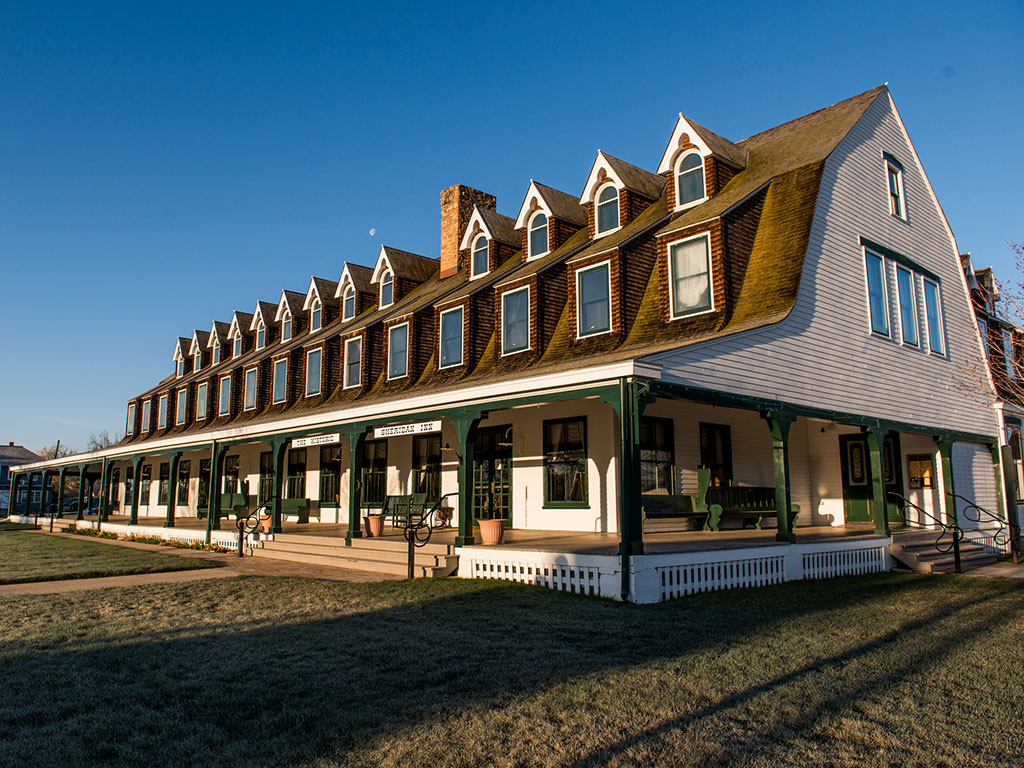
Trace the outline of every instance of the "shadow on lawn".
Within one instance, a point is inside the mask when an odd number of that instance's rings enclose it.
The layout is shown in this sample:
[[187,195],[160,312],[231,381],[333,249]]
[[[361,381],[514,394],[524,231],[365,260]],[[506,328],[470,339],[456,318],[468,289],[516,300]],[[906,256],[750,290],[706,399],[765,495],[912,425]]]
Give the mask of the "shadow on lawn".
[[[769,636],[786,622],[873,600],[890,601],[904,591],[938,589],[938,580],[876,577],[698,597],[659,606],[620,605],[497,582],[379,587],[408,600],[401,605],[280,626],[250,626],[200,634],[123,639],[79,649],[73,643],[38,649],[6,649],[0,669],[0,739],[12,764],[199,765],[266,765],[336,757],[349,748],[388,738],[421,724],[443,723],[450,714],[539,690],[604,670],[619,670],[726,646],[742,637]],[[672,730],[727,710],[832,665],[846,664],[887,647],[904,635],[924,632],[960,611],[1012,593],[1012,588],[974,582],[958,600],[838,656],[820,659],[693,713],[594,751],[575,765],[589,767]],[[853,678],[820,706],[840,706],[841,701],[911,673],[927,660],[919,653],[911,661],[870,679]],[[247,600],[259,601],[268,580],[244,579],[214,588],[245,590]],[[946,653],[965,635],[935,637]],[[784,726],[799,729],[814,721],[815,711]],[[349,598],[356,587],[336,585],[324,589]]]

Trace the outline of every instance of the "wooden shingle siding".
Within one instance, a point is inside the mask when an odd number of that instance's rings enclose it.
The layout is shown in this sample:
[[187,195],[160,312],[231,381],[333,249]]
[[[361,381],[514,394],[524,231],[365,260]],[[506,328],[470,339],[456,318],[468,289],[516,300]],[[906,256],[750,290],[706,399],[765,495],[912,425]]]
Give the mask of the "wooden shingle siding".
[[734,306],[741,290],[758,227],[767,190],[754,195],[723,218],[722,227],[723,247],[726,255],[723,265],[723,272],[725,279],[726,313],[731,312],[730,308]]
[[[959,258],[941,213],[932,196],[887,96],[876,99],[826,161],[797,300],[790,314],[777,324],[645,358],[662,365],[664,378],[716,390],[777,399],[850,413],[982,434],[996,434],[994,413],[962,395],[955,386],[959,366],[981,350]],[[934,356],[870,334],[861,235],[911,257],[940,276],[948,357]],[[888,151],[903,161],[907,222],[889,215],[882,150]],[[890,314],[895,312],[895,285],[890,282]]]
[[494,290],[489,290],[472,296],[470,305],[471,311],[466,315],[470,318],[468,332],[467,362],[469,370],[473,370],[480,361],[490,340],[494,336],[496,320]]
[[618,292],[621,309],[620,326],[623,335],[629,332],[636,318],[652,271],[655,267],[657,256],[657,247],[653,237],[637,238],[620,249],[620,264]]
[[535,290],[531,290],[531,314],[535,328],[531,328],[531,338],[533,349],[542,352],[550,342],[566,304],[568,293],[566,283],[567,268],[563,262],[545,271],[535,285]]

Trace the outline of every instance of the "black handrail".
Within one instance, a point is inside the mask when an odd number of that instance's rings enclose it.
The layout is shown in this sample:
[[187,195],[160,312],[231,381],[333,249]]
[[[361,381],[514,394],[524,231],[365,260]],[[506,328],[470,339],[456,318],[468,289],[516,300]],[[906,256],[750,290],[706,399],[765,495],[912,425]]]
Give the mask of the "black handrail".
[[[954,558],[954,568],[956,573],[962,573],[960,549],[960,543],[964,537],[964,530],[956,523],[949,523],[924,509],[897,492],[891,490],[888,495],[897,501],[905,525],[916,526],[927,530],[926,525],[921,522],[922,517],[926,518],[934,524],[939,526],[939,533],[934,542],[935,549],[944,555],[952,551]],[[918,514],[918,520],[911,522],[906,513],[908,509],[914,509]],[[941,543],[946,535],[950,536],[950,541],[947,545]]]
[[248,513],[244,516],[238,516],[236,520],[236,526],[239,532],[238,543],[238,553],[239,557],[244,557],[244,545],[245,539],[253,534],[259,529],[261,522],[261,511],[269,508],[272,502],[264,502]]
[[408,578],[413,579],[415,572],[414,561],[416,548],[425,546],[429,541],[434,530],[445,526],[447,519],[435,525],[434,521],[437,512],[449,508],[442,503],[450,496],[457,495],[456,493],[449,493],[441,496],[428,511],[424,508],[420,515],[418,520],[413,520],[411,513],[404,528],[404,536],[408,544]]
[[958,499],[964,503],[962,514],[969,521],[980,524],[984,522],[996,522],[998,526],[992,536],[993,543],[1000,547],[1008,545],[1016,563],[1018,558],[1017,545],[1020,535],[1020,527],[1011,520],[1004,520],[998,515],[982,507],[975,502],[959,494],[951,494],[954,500]]

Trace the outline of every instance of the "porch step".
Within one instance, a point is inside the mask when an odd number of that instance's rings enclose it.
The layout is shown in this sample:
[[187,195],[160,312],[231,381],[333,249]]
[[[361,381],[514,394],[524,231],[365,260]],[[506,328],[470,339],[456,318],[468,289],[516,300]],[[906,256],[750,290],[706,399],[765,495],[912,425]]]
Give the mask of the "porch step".
[[650,533],[681,532],[687,531],[698,530],[693,518],[685,517],[655,517],[645,519],[643,525],[643,533]]
[[[890,550],[892,557],[899,563],[913,571],[923,573],[949,573],[955,571],[955,558],[953,552],[943,553],[934,546],[939,531],[921,531],[894,534]],[[960,545],[961,567],[963,571],[974,569],[997,562],[997,556],[988,552],[980,545],[962,541]],[[941,543],[944,548],[949,542],[949,537],[945,537]]]
[[[355,539],[351,546],[346,546],[344,540],[339,538],[277,534],[273,540],[263,542],[251,552],[254,556],[274,559],[345,568],[402,576],[407,575],[407,545],[404,540],[370,539]],[[417,548],[414,559],[414,573],[417,578],[435,578],[449,576],[457,570],[458,557],[449,545],[428,543],[425,547]]]
[[[74,518],[69,519],[55,518],[52,522],[52,529],[54,533],[59,532],[63,533],[76,528],[76,522]],[[48,532],[50,529],[50,518],[39,518],[38,524],[40,529]]]

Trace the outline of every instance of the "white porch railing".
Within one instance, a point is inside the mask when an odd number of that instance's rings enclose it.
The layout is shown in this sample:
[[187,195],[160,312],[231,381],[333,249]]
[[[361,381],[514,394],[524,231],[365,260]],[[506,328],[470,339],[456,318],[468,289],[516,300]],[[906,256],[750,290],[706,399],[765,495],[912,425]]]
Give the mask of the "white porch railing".
[[[205,546],[206,530],[183,528],[167,528],[159,526],[144,526],[105,522],[100,527],[101,531],[124,536],[149,537],[185,543],[196,546]],[[232,525],[232,530],[211,531],[211,543],[231,549],[237,548],[238,536]],[[87,530],[97,528],[96,520],[74,520],[75,528]],[[12,515],[9,519],[13,522],[19,522],[30,524],[36,522],[36,518],[32,516]],[[37,521],[45,530],[50,518],[40,516]],[[70,522],[65,517],[62,522]]]

